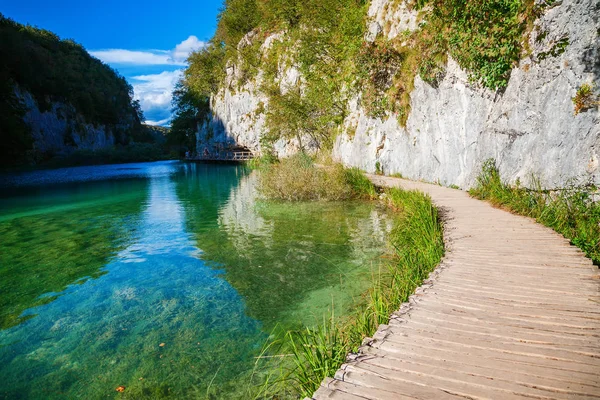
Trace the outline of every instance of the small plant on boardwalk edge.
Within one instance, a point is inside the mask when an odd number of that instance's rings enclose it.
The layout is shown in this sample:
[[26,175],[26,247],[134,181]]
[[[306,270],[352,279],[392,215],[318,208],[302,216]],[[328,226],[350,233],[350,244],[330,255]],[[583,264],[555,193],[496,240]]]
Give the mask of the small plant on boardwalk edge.
[[598,189],[591,185],[582,187],[572,186],[557,190],[544,190],[538,180],[533,179],[535,188],[531,189],[522,187],[518,182],[514,187],[502,182],[498,168],[493,159],[488,159],[484,163],[476,185],[470,192],[472,196],[484,200],[489,200],[493,205],[505,207],[516,213],[530,217],[562,234],[574,244],[583,250],[585,254],[597,264],[600,264],[600,203],[594,200],[593,193]]

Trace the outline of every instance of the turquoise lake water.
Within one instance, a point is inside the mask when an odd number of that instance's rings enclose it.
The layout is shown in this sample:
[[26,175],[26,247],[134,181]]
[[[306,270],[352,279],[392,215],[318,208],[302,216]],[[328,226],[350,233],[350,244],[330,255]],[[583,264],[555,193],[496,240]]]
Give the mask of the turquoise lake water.
[[[273,331],[303,328],[321,322],[334,305],[336,316],[349,313],[371,283],[386,249],[386,237],[393,223],[388,215],[374,204],[358,202],[328,203],[271,203],[258,198],[256,188],[257,174],[239,166],[222,166],[175,162],[150,163],[71,168],[0,177],[0,330],[0,398],[18,399],[193,398],[242,398],[258,357]],[[121,394],[115,390],[119,385],[126,388]]]

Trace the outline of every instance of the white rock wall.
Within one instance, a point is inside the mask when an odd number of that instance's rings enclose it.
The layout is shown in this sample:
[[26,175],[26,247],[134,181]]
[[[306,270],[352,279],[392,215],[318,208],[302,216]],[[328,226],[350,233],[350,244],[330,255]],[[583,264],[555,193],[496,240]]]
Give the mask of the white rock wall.
[[[600,2],[591,0],[565,1],[546,11],[537,23],[541,32],[549,32],[539,44],[534,33],[531,38],[532,56],[525,59],[512,72],[508,86],[502,94],[475,87],[468,82],[467,75],[453,60],[449,60],[446,76],[435,89],[417,77],[411,97],[411,109],[406,128],[399,127],[395,115],[386,120],[368,118],[360,107],[356,105],[345,124],[357,127],[353,138],[345,133],[337,138],[334,155],[347,165],[357,166],[368,171],[374,171],[378,161],[386,174],[399,173],[409,178],[456,185],[466,188],[473,184],[483,161],[491,157],[496,159],[503,177],[528,183],[533,173],[548,187],[561,186],[574,177],[579,182],[600,182],[599,160],[600,154],[600,112],[595,108],[574,116],[572,98],[581,84],[600,81],[600,47],[599,30]],[[539,54],[548,51],[563,37],[569,37],[569,44],[562,55],[539,60]],[[382,1],[373,1],[371,8],[378,4]]]
[[[212,118],[199,124],[196,136],[198,153],[202,153],[205,148],[210,148],[218,144],[228,145],[235,144],[247,147],[254,153],[258,155],[263,152],[260,137],[267,132],[265,111],[268,106],[268,99],[260,90],[264,75],[260,72],[253,80],[245,82],[240,88],[241,70],[232,62],[227,68],[227,73],[224,86],[211,101]],[[292,66],[288,67],[282,65],[279,72],[281,92],[285,93],[288,88],[297,86],[300,81],[300,72]],[[282,139],[274,143],[273,150],[278,157],[287,157],[300,150],[300,143],[294,139]],[[267,37],[261,49],[264,54],[271,47],[274,41],[281,40],[282,34],[278,33]],[[309,150],[317,146],[308,139],[304,139],[303,143]],[[248,44],[248,39],[244,38],[240,43],[240,47]]]
[[[511,181],[520,180],[527,185],[532,174],[540,178],[546,187],[563,186],[571,180],[600,183],[600,113],[597,107],[574,116],[572,99],[578,87],[585,83],[600,83],[600,2],[593,0],[559,0],[536,22],[537,28],[530,41],[532,53],[513,70],[508,86],[503,92],[495,92],[472,85],[463,70],[450,58],[446,74],[436,89],[417,77],[411,97],[411,111],[405,128],[399,126],[395,114],[384,120],[369,118],[360,106],[360,99],[355,99],[350,103],[351,112],[344,124],[347,130],[336,139],[333,155],[345,164],[373,172],[378,161],[386,174],[399,173],[406,177],[468,188],[473,184],[483,161],[491,157],[496,159],[503,177]],[[230,89],[229,84],[236,75],[235,67],[228,68],[228,85],[213,100],[214,118],[200,127],[198,137],[200,146],[210,136],[212,141],[236,142],[260,153],[260,137],[265,131],[265,115],[259,111],[268,106],[267,100],[259,91],[261,76],[237,90]],[[369,13],[367,40],[374,40],[379,33],[391,38],[418,27],[417,13],[404,5],[394,6],[391,0],[372,0]],[[552,49],[559,40],[566,37],[570,40],[565,52],[556,57],[541,59],[540,55]],[[297,151],[297,143],[281,141],[274,146],[281,157]],[[300,80],[297,71],[290,70],[281,74],[285,79]]]
[[33,149],[35,153],[52,155],[68,153],[76,149],[84,149],[95,150],[107,148],[113,146],[116,141],[114,129],[121,129],[125,131],[132,127],[133,121],[111,128],[101,125],[88,124],[76,111],[74,107],[60,102],[52,102],[49,110],[42,111],[36,101],[29,92],[16,88],[17,96],[21,99],[27,110],[23,120],[31,130],[32,137],[34,142]]

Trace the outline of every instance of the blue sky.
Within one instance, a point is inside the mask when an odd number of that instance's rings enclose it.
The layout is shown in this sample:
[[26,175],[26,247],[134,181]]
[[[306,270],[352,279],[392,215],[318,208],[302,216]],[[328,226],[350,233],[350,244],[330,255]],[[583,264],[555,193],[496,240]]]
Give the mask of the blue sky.
[[222,4],[222,0],[178,0],[164,1],[148,0],[144,1],[110,0],[85,2],[81,0],[8,0],[0,2],[0,13],[16,21],[52,31],[65,39],[70,38],[81,44],[92,54],[118,70],[133,85],[136,97],[140,100],[148,123],[165,125],[169,123],[171,94],[174,85],[185,67],[185,60],[190,51],[200,48],[214,33],[218,11]]

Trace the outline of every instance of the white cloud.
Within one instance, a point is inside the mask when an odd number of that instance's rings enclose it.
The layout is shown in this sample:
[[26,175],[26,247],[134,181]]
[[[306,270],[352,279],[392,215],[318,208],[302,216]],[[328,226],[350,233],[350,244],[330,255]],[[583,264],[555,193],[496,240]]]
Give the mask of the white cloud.
[[137,51],[122,49],[110,49],[90,51],[91,54],[106,63],[111,64],[150,65],[170,65],[185,66],[187,58],[191,52],[199,49],[205,46],[205,42],[200,41],[196,36],[192,35],[177,45],[171,50],[153,50]]
[[168,52],[154,50],[156,51],[134,51],[122,49],[107,49],[109,50],[90,51],[90,54],[108,64],[122,64],[145,65],[185,65],[185,63],[175,63]]
[[173,67],[183,67],[187,65],[187,59],[190,53],[203,47],[207,44],[201,41],[195,35],[191,35],[170,50],[148,50],[138,51],[123,49],[109,49],[90,51],[91,54],[106,63],[111,64],[115,67],[126,66],[131,69],[134,65],[137,71],[150,70],[155,73],[156,68],[147,68],[151,66],[165,66],[166,71],[156,74],[139,75],[127,78],[134,88],[134,98],[140,101],[141,107],[147,119],[146,123],[153,125],[165,125],[171,120],[171,107],[172,93],[177,82],[183,75],[183,69],[177,69],[172,72]]
[[196,36],[192,35],[182,42],[178,44],[172,52],[172,59],[176,62],[185,62],[192,51],[198,50],[204,47],[207,43],[200,41]]
[[171,106],[172,93],[176,83],[182,77],[183,71],[181,69],[173,71],[165,71],[159,74],[141,75],[132,77],[131,79],[135,94],[134,98],[140,101],[141,108],[146,114],[154,110],[170,110]]
[[171,120],[171,119],[170,115],[169,117],[161,120],[155,121],[151,120],[147,120],[144,122],[148,125],[157,126],[164,126],[169,124]]

